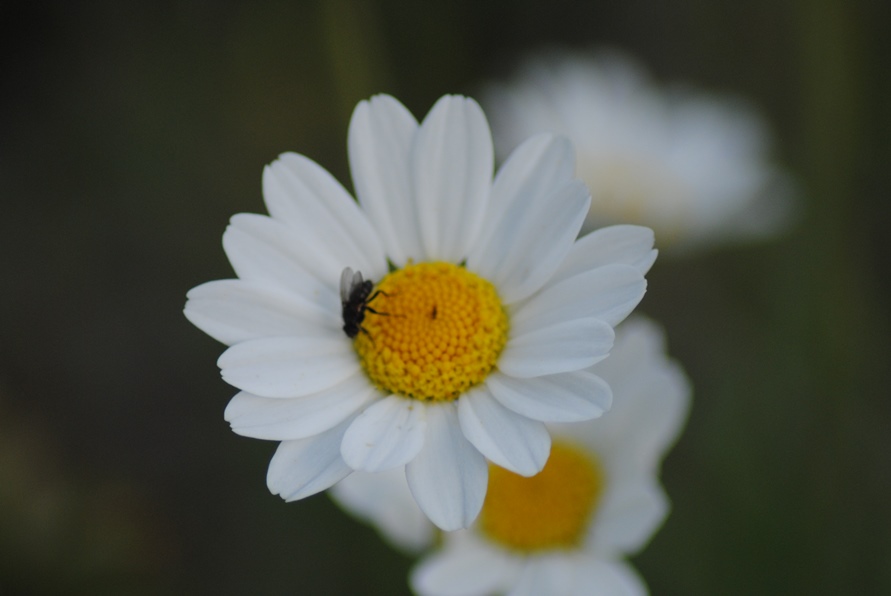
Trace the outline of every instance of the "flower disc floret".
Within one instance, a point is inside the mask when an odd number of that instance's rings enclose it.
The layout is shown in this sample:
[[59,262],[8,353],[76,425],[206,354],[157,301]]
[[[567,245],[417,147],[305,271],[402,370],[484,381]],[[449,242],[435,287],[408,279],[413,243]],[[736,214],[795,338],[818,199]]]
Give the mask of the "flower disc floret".
[[452,401],[470,388],[483,382],[493,369],[507,339],[508,319],[493,284],[460,266],[443,262],[427,262],[409,265],[386,276],[374,289],[378,294],[371,306],[381,315],[369,314],[363,324],[366,332],[357,337],[355,345],[364,369],[374,384],[384,392],[425,401]]
[[578,547],[589,524],[589,518],[597,505],[605,486],[604,472],[599,462],[585,451],[567,442],[554,441],[548,461],[543,470],[536,476],[524,477],[494,465],[490,465],[489,486],[480,519],[482,532],[492,540],[509,548],[525,552]]

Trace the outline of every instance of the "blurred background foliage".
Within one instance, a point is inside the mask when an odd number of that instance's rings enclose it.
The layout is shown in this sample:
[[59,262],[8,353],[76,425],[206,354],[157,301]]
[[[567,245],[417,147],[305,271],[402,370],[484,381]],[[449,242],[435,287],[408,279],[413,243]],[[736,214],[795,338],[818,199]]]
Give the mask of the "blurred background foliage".
[[4,277],[0,305],[0,594],[405,594],[409,561],[335,508],[325,495],[286,505],[265,489],[265,469],[276,444],[237,437],[221,417],[233,389],[220,380],[214,363],[222,348],[186,322],[181,313],[186,290],[204,281],[232,276],[219,240],[231,214],[263,211],[259,180],[263,166],[288,149],[309,155],[349,185],[345,140],[349,115],[357,101],[380,91],[395,94],[420,118],[443,93],[473,94],[486,79],[506,77],[518,58],[539,47],[621,47],[647,64],[657,78],[745,96],[762,109],[778,136],[777,156],[801,181],[804,203],[799,223],[789,234],[768,244],[727,248],[694,258],[657,260],[641,310],[665,324],[671,349],[695,383],[695,401],[688,428],[663,468],[674,514],[635,563],[655,594],[891,594],[891,367],[889,361],[891,132],[889,4],[863,0],[606,2],[571,0],[461,0],[439,3],[387,0],[112,2],[0,2],[0,269]]

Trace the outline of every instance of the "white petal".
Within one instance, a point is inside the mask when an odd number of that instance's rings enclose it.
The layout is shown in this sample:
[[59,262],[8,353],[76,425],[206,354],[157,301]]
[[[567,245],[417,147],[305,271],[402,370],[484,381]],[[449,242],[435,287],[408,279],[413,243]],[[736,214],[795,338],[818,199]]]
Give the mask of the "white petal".
[[622,474],[621,478],[613,471],[611,482],[602,502],[599,506],[587,540],[592,549],[599,553],[620,556],[633,554],[643,548],[667,517],[669,508],[667,497],[651,472],[641,471]]
[[572,579],[573,583],[570,594],[577,596],[646,596],[648,592],[646,586],[635,571],[624,562],[601,559],[591,556],[576,556],[574,560]]
[[358,199],[378,233],[388,256],[397,266],[403,266],[409,258],[418,259],[424,255],[418,222],[417,207],[412,194],[410,167],[412,146],[418,126],[417,122],[405,107],[395,99],[386,95],[378,95],[358,104],[351,119],[348,136],[348,148],[351,172]]
[[615,225],[599,229],[578,239],[550,282],[554,283],[595,268],[610,264],[623,264],[635,267],[644,275],[648,272],[656,258],[658,251],[654,249],[654,233],[650,228],[633,225]]
[[597,375],[585,370],[525,379],[519,379],[496,372],[487,377],[486,383],[492,394],[501,404],[526,417],[545,422],[577,422],[597,418],[610,408],[612,401],[612,392],[609,385]]
[[299,439],[321,433],[335,426],[377,398],[379,393],[368,381],[363,373],[359,373],[332,387],[310,395],[294,398],[266,398],[243,392],[236,395],[229,403],[223,416],[230,424],[234,432],[243,436],[271,440],[288,440]]
[[354,515],[378,528],[384,538],[399,548],[412,553],[416,553],[430,546],[436,537],[435,528],[415,503],[407,484],[403,467],[373,473],[357,471],[330,488],[329,494],[339,505]]
[[223,236],[224,249],[238,277],[242,279],[269,283],[299,295],[322,311],[329,312],[332,317],[339,317],[341,305],[336,289],[338,282],[322,281],[332,276],[339,279],[342,269],[322,246],[305,245],[286,225],[266,216],[251,214],[236,214]]
[[511,324],[518,334],[540,327],[586,317],[597,318],[614,326],[626,318],[644,296],[647,282],[636,268],[626,265],[607,265],[575,276],[548,287],[517,308],[511,316]]
[[688,415],[690,388],[683,371],[673,362],[653,363],[644,370],[639,370],[636,377],[623,379],[612,385],[617,397],[616,419],[604,420],[603,442],[610,438],[626,461],[632,461],[655,468],[664,456],[665,452],[675,441]]
[[486,214],[487,226],[468,257],[468,267],[495,284],[503,301],[509,305],[537,291],[554,272],[570,250],[590,204],[590,197],[583,183],[572,178],[572,150],[567,141],[547,135],[539,135],[529,140],[516,150],[497,174],[491,193],[491,207]]
[[422,239],[427,260],[437,260],[456,263],[464,260],[480,229],[486,211],[493,172],[493,152],[491,134],[483,112],[474,100],[458,96],[443,96],[434,106],[421,125],[416,138],[413,154],[413,179]]
[[516,225],[528,211],[551,195],[554,190],[561,187],[573,179],[574,160],[572,146],[566,139],[548,134],[540,134],[530,138],[513,152],[497,173],[491,192],[489,207],[479,239],[468,258],[468,265],[488,278],[493,278],[504,265],[505,255],[493,253],[492,246],[504,246],[513,239]]
[[534,330],[518,337],[511,337],[499,359],[498,369],[507,375],[522,378],[527,378],[573,371],[585,368],[606,357],[613,342],[614,332],[608,324],[596,319],[578,319]]
[[281,290],[271,285],[234,279],[208,282],[189,290],[184,313],[188,320],[210,336],[227,345],[264,337],[293,335],[298,336],[307,334],[317,336],[323,332],[324,328],[337,329],[342,323],[298,295]]
[[550,436],[543,423],[529,419],[506,408],[493,398],[485,386],[480,386],[462,395],[458,401],[458,413],[460,425],[465,436],[483,455],[496,464],[523,476],[531,476],[541,471],[549,455],[551,443]]
[[475,520],[481,510],[487,488],[488,468],[485,458],[464,436],[460,428],[454,403],[427,405],[427,431],[424,446],[418,455],[406,466],[406,476],[412,493],[421,510],[442,530],[451,531],[467,527]]
[[572,572],[573,568],[571,559],[561,553],[555,555],[533,556],[528,558],[522,572],[513,589],[509,592],[507,596],[539,596],[547,594],[549,596],[578,596],[573,590]]
[[422,448],[427,423],[424,404],[418,401],[392,395],[369,407],[358,416],[345,435],[342,447],[342,454],[346,462],[354,469],[374,472],[404,465],[413,459]]
[[346,266],[351,266],[373,279],[378,279],[387,273],[387,265],[382,246],[372,225],[358,205],[338,181],[319,165],[304,156],[293,153],[284,153],[277,160],[265,168],[263,175],[263,191],[265,201],[271,215],[286,224],[310,246],[325,246],[337,265],[332,267],[332,275],[337,274]]
[[340,453],[340,446],[344,432],[352,420],[348,420],[322,434],[303,439],[281,442],[270,463],[267,475],[267,484],[270,491],[288,501],[298,500],[325,490],[351,473],[352,469],[343,462]]
[[688,415],[691,390],[682,368],[666,357],[664,335],[656,324],[637,315],[618,327],[615,344],[609,358],[595,365],[591,370],[611,385],[615,396],[614,405],[609,415],[598,422],[597,433],[591,435],[585,442],[593,448],[601,451],[607,449],[621,455],[623,462],[656,469],[666,451],[677,437]]
[[475,539],[461,539],[460,532],[448,536],[446,547],[425,558],[411,571],[410,582],[413,590],[422,596],[478,596],[483,594],[500,593],[515,581],[520,569],[520,560]]
[[300,397],[329,388],[351,376],[360,369],[360,364],[350,343],[346,337],[298,337],[266,338],[243,342],[230,347],[220,356],[218,363],[225,381],[238,388],[263,397]]

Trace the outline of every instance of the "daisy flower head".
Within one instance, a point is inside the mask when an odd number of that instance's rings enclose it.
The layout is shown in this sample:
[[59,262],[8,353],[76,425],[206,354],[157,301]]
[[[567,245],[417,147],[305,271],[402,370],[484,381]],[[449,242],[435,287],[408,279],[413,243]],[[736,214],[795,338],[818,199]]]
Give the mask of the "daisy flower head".
[[268,488],[290,502],[323,491],[355,471],[378,473],[403,467],[412,498],[431,521],[446,531],[469,526],[480,512],[487,486],[489,460],[526,477],[539,472],[548,458],[551,440],[544,423],[584,420],[599,416],[611,405],[610,387],[586,368],[607,356],[614,340],[613,327],[626,317],[645,294],[645,274],[655,258],[652,231],[634,225],[605,228],[576,241],[590,201],[585,185],[574,177],[572,146],[564,139],[545,134],[532,137],[511,155],[493,178],[493,149],[488,122],[475,100],[456,96],[443,96],[420,124],[396,99],[381,94],[356,106],[348,132],[348,153],[357,202],[326,170],[304,156],[285,153],[263,171],[263,196],[270,215],[237,214],[223,236],[223,246],[238,278],[206,283],[190,290],[184,313],[192,323],[229,347],[217,361],[225,381],[241,390],[226,407],[225,418],[237,434],[281,442],[268,468]]
[[711,96],[685,89],[659,89],[639,64],[621,53],[604,51],[599,53],[543,53],[525,61],[512,83],[490,84],[482,94],[483,105],[493,114],[493,131],[498,152],[505,153],[531,134],[547,131],[569,136],[576,148],[577,171],[592,192],[592,204],[584,229],[590,229],[616,222],[644,224],[655,231],[658,245],[684,250],[734,240],[754,239],[774,234],[786,226],[792,214],[794,187],[788,176],[770,162],[771,139],[765,121],[750,107],[738,100]]
[[682,370],[665,356],[663,332],[647,319],[632,319],[620,326],[612,356],[592,368],[614,387],[614,404],[611,412],[602,418],[586,422],[552,426],[553,444],[551,456],[542,472],[530,479],[491,465],[489,490],[478,522],[469,529],[447,534],[442,545],[414,569],[411,579],[414,590],[424,596],[471,596],[487,594],[570,596],[631,596],[648,594],[646,584],[623,558],[641,550],[665,519],[669,502],[657,479],[662,458],[682,428],[689,407],[690,389]]

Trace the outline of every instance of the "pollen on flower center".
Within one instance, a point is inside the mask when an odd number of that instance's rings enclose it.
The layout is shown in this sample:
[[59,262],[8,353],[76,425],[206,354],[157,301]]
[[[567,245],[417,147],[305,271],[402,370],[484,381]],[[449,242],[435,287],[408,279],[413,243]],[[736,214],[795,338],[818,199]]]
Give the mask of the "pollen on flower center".
[[444,262],[429,262],[409,265],[388,275],[375,286],[375,292],[380,292],[371,306],[382,315],[369,314],[365,317],[363,325],[367,333],[362,333],[355,339],[355,347],[365,371],[376,386],[387,392],[421,400],[453,400],[472,387],[482,382],[493,369],[506,342],[508,325],[507,316],[493,285],[462,267]]
[[601,465],[592,455],[573,445],[555,440],[545,468],[536,476],[524,477],[490,464],[488,491],[480,517],[481,531],[492,540],[509,548],[525,552],[578,547],[583,539],[589,520],[603,492],[605,480]]

